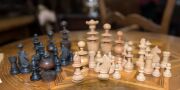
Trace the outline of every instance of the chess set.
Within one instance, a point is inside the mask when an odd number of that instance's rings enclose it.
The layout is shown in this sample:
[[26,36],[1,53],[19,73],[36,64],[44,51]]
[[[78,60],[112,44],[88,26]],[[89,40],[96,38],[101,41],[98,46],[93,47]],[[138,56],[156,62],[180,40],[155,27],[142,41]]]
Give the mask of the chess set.
[[[89,79],[86,78],[90,76],[95,77],[95,79],[104,81],[113,80],[119,81],[122,83],[124,83],[141,86],[142,83],[139,84],[138,82],[143,82],[146,84],[154,82],[150,79],[156,79],[154,83],[160,82],[162,85],[153,85],[159,87],[163,86],[167,87],[163,83],[165,79],[172,77],[171,68],[171,63],[169,63],[170,55],[170,51],[162,51],[157,45],[153,46],[151,42],[145,38],[141,38],[140,42],[135,45],[133,41],[125,41],[122,31],[117,31],[117,37],[114,41],[112,38],[113,35],[110,33],[111,25],[107,23],[103,25],[105,32],[100,35],[98,31],[96,31],[96,25],[100,22],[95,20],[90,20],[85,22],[89,27],[90,30],[86,33],[87,37],[85,41],[79,40],[76,44],[79,48],[78,50],[74,51],[71,50],[71,42],[68,36],[69,32],[66,28],[67,22],[63,21],[61,24],[63,27],[62,34],[61,38],[62,38],[60,47],[60,51],[58,51],[57,47],[54,42],[53,37],[53,32],[50,27],[47,31],[48,40],[48,44],[45,48],[43,44],[38,38],[38,34],[34,34],[33,41],[34,49],[35,53],[30,61],[27,57],[27,53],[23,49],[23,45],[21,42],[17,47],[19,50],[17,56],[10,56],[9,58],[10,66],[11,64],[10,73],[11,75],[26,74],[30,74],[29,80],[33,81],[37,81],[41,80],[47,82],[56,81],[57,78],[61,78],[61,82],[66,81],[66,80],[61,73],[64,73],[66,67],[70,67],[73,69],[71,75],[68,80],[72,81],[69,83],[82,83]],[[138,48],[137,54],[133,52],[135,48]]]

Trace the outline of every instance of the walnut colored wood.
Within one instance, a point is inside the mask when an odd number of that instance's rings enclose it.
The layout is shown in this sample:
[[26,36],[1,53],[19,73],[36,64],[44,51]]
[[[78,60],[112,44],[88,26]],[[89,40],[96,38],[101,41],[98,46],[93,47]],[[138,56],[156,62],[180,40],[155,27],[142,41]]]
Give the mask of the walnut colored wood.
[[[99,6],[101,7],[99,7],[102,19],[102,23],[103,21],[104,23],[108,21],[109,22],[115,22],[121,25],[127,26],[128,25],[136,24],[143,28],[144,29],[148,31],[156,32],[161,33],[167,34],[168,33],[170,21],[172,17],[173,12],[175,5],[175,1],[177,0],[167,0],[165,10],[164,8],[164,12],[162,18],[161,25],[159,25],[148,19],[138,14],[132,13],[134,14],[130,14],[126,16],[116,10],[111,10],[114,12],[107,11],[109,10],[107,9],[112,9],[112,7],[107,7],[107,3],[108,4],[106,1],[108,0],[99,0]],[[113,2],[113,0],[110,1]]]
[[[180,47],[179,49],[180,43],[180,38],[160,34],[148,33],[146,33],[133,31],[131,32],[122,32],[124,33],[124,37],[126,40],[130,40],[134,42],[134,45],[136,45],[142,37],[146,38],[152,42],[152,46],[157,45],[163,50],[161,51],[167,50],[171,52],[170,63],[171,61],[172,67],[172,77],[170,78],[163,78],[162,76],[159,78],[152,77],[151,75],[146,75],[146,81],[142,82],[137,81],[135,76],[139,73],[135,70],[134,69],[131,73],[121,72],[122,76],[120,80],[116,80],[111,76],[110,75],[110,79],[106,81],[102,81],[98,80],[97,75],[95,72],[91,71],[85,77],[82,83],[77,84],[72,82],[72,78],[74,70],[74,68],[70,65],[66,67],[62,67],[63,71],[55,81],[50,83],[50,85],[51,89],[56,90],[116,90],[114,89],[121,90],[179,90],[180,88],[180,84],[179,86],[180,80]],[[5,54],[4,59],[1,63],[0,68],[0,78],[2,79],[3,83],[0,84],[0,90],[47,90],[48,88],[48,84],[41,81],[33,82],[29,80],[30,76],[30,74],[21,74],[14,76],[10,75],[9,71],[10,67],[10,65],[8,61],[8,56],[13,55],[17,55],[17,53],[18,49],[16,47],[19,42],[21,42],[24,44],[24,48],[25,50],[28,54],[28,58],[31,58],[34,53],[33,48],[32,39],[30,38],[28,39],[12,43],[4,46],[0,48],[0,50]],[[73,52],[78,50],[77,42],[80,40],[85,40],[87,35],[86,34],[87,31],[83,31],[71,32],[70,39],[72,42],[72,48]],[[59,34],[55,34],[55,42],[57,45],[59,51],[59,43],[60,39],[59,38]],[[41,36],[40,39],[45,44],[47,45],[47,40],[48,40],[47,36]],[[116,33],[112,29],[112,34],[115,39],[115,37]],[[133,52],[134,53],[138,53],[138,48],[135,48]],[[133,56],[135,57],[132,61],[138,60],[138,56]],[[63,80],[61,81],[57,80],[59,79]],[[99,31],[102,32],[104,31]]]

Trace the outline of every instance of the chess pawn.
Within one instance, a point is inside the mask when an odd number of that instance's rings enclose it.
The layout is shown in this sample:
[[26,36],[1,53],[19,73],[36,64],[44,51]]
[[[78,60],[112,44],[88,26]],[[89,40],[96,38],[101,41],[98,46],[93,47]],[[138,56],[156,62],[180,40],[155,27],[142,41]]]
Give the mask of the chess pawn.
[[144,75],[144,67],[140,67],[139,73],[136,78],[138,81],[145,81],[146,77]]
[[31,61],[32,67],[32,75],[30,77],[31,82],[32,81],[36,81],[41,79],[41,77],[39,69],[39,60],[38,62],[39,57],[35,55],[32,57],[32,63]]
[[172,77],[171,68],[171,64],[169,63],[167,63],[165,68],[167,69],[163,72],[163,76],[166,77]]
[[147,56],[146,54],[146,60],[144,72],[146,74],[152,74],[153,70],[152,63],[152,58],[153,58],[152,54],[148,54]]
[[161,68],[165,68],[167,63],[168,63],[170,55],[170,52],[166,51],[164,51],[163,54],[163,59],[161,63]]
[[13,56],[12,56],[8,58],[11,65],[10,72],[10,74],[15,75],[19,74],[20,73],[19,69],[17,65],[17,57]]
[[134,67],[134,66],[131,60],[133,56],[131,53],[132,51],[132,47],[128,47],[127,49],[128,53],[127,56],[126,56],[128,61],[127,62],[124,67],[125,71],[128,72],[132,72]]
[[115,72],[113,74],[113,78],[116,79],[120,79],[121,77],[121,75],[119,71],[119,65],[117,63],[115,66]]
[[88,61],[87,56],[88,55],[87,51],[84,51],[84,46],[85,48],[86,44],[84,41],[79,41],[78,44],[79,49],[80,47],[80,51],[78,51],[78,55],[79,54],[81,58],[81,62],[82,66],[84,66],[88,65]]
[[112,45],[111,41],[112,42],[111,36],[112,38],[112,34],[109,33],[110,28],[111,30],[111,25],[107,23],[103,25],[104,30],[105,28],[105,33],[102,34],[101,45],[102,52],[105,54],[108,54],[110,51],[111,53]]
[[82,81],[84,77],[83,76],[80,69],[81,65],[81,62],[80,57],[76,51],[75,54],[73,58],[73,60],[74,62],[72,66],[75,67],[75,71],[73,76],[72,79],[73,82],[77,83]]
[[160,77],[161,74],[159,70],[160,69],[160,65],[156,64],[155,67],[155,69],[152,74],[154,77]]
[[23,45],[20,43],[17,47],[19,48],[18,57],[19,65],[21,74],[22,73],[29,73],[31,71],[30,68],[29,60],[27,59],[27,55],[23,49]]
[[110,74],[114,73],[115,67],[115,57],[113,56],[111,56],[111,66],[109,71],[109,75]]
[[89,58],[90,56],[89,63],[89,68],[94,69],[96,65],[94,58],[96,53],[95,51],[89,51]]
[[119,70],[122,71],[123,69],[122,62],[122,58],[119,58],[117,64],[118,62],[119,67]]
[[99,72],[100,70],[100,65],[103,61],[102,58],[101,53],[102,52],[98,51],[96,56],[95,59],[96,63],[97,63],[95,68],[95,72]]

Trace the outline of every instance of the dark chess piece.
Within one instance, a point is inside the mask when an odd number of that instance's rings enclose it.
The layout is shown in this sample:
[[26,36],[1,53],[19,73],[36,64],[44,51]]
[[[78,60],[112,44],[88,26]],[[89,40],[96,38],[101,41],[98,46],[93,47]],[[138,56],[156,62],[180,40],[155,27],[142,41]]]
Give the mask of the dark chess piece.
[[66,21],[62,21],[61,24],[61,25],[63,28],[62,32],[61,30],[62,37],[61,46],[63,45],[70,50],[71,46],[71,42],[69,40],[69,35],[68,37],[69,33],[69,29],[68,31],[66,27],[67,26],[67,22]]
[[40,58],[40,60],[44,57],[45,53],[44,47],[42,43],[40,43],[38,47],[38,54]]
[[39,67],[39,56],[35,55],[32,57],[32,63],[31,61],[32,69],[32,75],[30,76],[30,80],[33,81],[37,81],[41,79],[41,77]]
[[33,41],[35,51],[36,49],[36,54],[38,54],[38,47],[40,44],[38,37],[38,34],[34,34]]
[[23,49],[23,45],[20,43],[17,47],[19,48],[18,57],[18,61],[21,73],[28,73],[32,70],[30,70],[30,66],[29,62],[27,58],[27,55]]
[[61,70],[61,62],[58,56],[58,51],[56,47],[55,46],[53,53],[53,58],[55,65],[55,70],[56,72],[60,72]]
[[61,60],[61,65],[65,66],[70,64],[72,62],[72,58],[73,56],[70,50],[68,49],[63,45],[62,44],[61,51],[61,58],[60,56]]
[[53,31],[51,30],[50,29],[47,33],[49,38],[47,48],[50,54],[52,54],[53,50],[55,46],[53,39]]
[[40,62],[40,68],[44,70],[50,70],[54,68],[55,64],[53,60],[52,61],[52,57],[51,59],[48,53],[45,53],[45,54]]
[[10,72],[11,75],[16,75],[20,73],[19,69],[17,65],[17,57],[16,56],[12,56],[8,58],[11,65]]

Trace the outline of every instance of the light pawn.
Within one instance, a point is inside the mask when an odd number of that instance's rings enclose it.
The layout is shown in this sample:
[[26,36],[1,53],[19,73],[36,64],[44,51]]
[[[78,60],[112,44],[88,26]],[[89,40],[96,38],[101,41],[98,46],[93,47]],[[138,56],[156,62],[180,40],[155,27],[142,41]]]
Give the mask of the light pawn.
[[163,74],[164,77],[172,77],[171,68],[171,64],[169,63],[168,62],[165,68],[166,68],[166,69]]
[[136,78],[138,81],[145,81],[146,79],[146,77],[144,75],[144,67],[140,67],[139,73]]
[[160,66],[161,65],[157,64],[155,65],[155,69],[152,74],[154,77],[160,77],[161,74],[159,70],[160,68]]
[[113,78],[116,79],[120,79],[121,77],[121,75],[119,71],[120,71],[119,66],[117,63],[115,66],[115,72],[113,74]]

